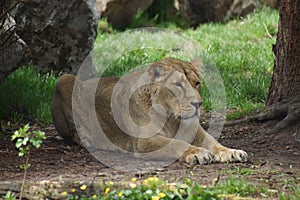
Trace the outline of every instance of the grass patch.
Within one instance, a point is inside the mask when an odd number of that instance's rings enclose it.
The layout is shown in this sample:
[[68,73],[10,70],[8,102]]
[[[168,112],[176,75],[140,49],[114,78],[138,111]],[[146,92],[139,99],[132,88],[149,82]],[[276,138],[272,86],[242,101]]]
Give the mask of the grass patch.
[[125,74],[129,71],[133,69],[132,66],[145,66],[149,63],[162,59],[166,55],[166,51],[162,49],[149,49],[145,48],[147,49],[139,49],[133,50],[127,53],[122,55],[112,62],[106,70],[104,71],[103,76],[121,76]]
[[14,122],[26,121],[31,120],[36,120],[41,123],[49,123],[52,121],[50,111],[50,105],[53,97],[56,80],[56,76],[52,74],[40,75],[36,69],[31,66],[23,67],[17,70],[8,76],[0,87],[0,108],[0,118],[3,119]]
[[[81,186],[79,192],[67,191],[62,192],[62,195],[67,196],[71,199],[96,199],[100,200],[104,199],[108,200],[113,199],[130,199],[153,200],[157,200],[161,199],[168,200],[174,199],[178,200],[189,199],[201,199],[205,200],[216,199],[234,199],[240,197],[265,197],[269,195],[268,189],[261,186],[255,185],[245,180],[238,180],[231,177],[223,182],[211,187],[206,186],[202,186],[188,179],[183,182],[171,183],[166,182],[156,177],[150,177],[142,181],[136,183],[136,178],[133,178],[127,185],[120,187],[126,189],[117,189],[112,182],[106,183],[105,182],[100,192],[96,190],[91,191],[86,185]],[[73,191],[77,191],[79,190],[73,189]]]
[[275,42],[278,19],[278,11],[265,7],[257,12],[253,13],[242,19],[233,20],[226,24],[205,24],[194,30],[187,31],[186,34],[201,44],[217,67],[222,75],[227,95],[227,108],[238,111],[226,117],[230,119],[240,117],[248,114],[254,110],[263,107],[266,100],[273,70],[274,60],[274,56],[272,50],[272,46]]

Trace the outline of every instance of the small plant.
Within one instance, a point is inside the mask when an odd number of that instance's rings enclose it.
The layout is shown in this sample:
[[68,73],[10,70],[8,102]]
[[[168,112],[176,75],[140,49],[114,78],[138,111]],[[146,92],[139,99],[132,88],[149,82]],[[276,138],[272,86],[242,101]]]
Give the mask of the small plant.
[[3,195],[3,199],[8,200],[15,200],[16,196],[14,195],[16,194],[10,191],[9,191],[7,192],[6,193],[4,197]]
[[12,141],[16,141],[15,147],[19,150],[18,156],[21,157],[25,156],[25,163],[20,165],[20,168],[24,170],[24,174],[22,184],[21,186],[20,199],[22,199],[23,190],[27,172],[27,170],[30,166],[29,161],[30,152],[31,148],[39,148],[45,138],[45,133],[41,131],[29,131],[29,124],[26,124],[24,127],[19,129],[20,130],[15,131],[11,138]]

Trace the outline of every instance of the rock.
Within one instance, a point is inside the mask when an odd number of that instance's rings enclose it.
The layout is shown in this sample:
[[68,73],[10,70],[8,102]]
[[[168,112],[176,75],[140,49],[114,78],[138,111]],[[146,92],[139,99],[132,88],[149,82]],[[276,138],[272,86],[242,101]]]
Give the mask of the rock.
[[268,6],[272,8],[274,8],[278,9],[279,8],[280,0],[258,0],[260,4],[261,3],[263,5]]
[[28,56],[28,48],[24,41],[16,34],[16,26],[15,21],[7,12],[3,18],[4,22],[2,28],[3,29],[0,29],[0,64],[0,85],[8,75],[15,70],[24,63],[28,62],[29,60],[27,54]]
[[[31,62],[37,66],[41,72],[45,73],[53,70],[57,72],[60,71],[67,71],[73,73],[77,72],[81,64],[93,48],[94,42],[97,34],[98,14],[93,0],[75,0],[57,1],[35,0],[25,1],[13,0],[11,1],[5,1],[0,4],[1,9],[0,13],[1,21],[5,22],[0,31],[0,84],[7,75],[19,67],[27,64]],[[92,65],[86,65],[85,73],[81,77],[85,79],[94,76],[94,71]],[[12,10],[4,16],[6,10]],[[19,4],[13,8],[8,6]]]
[[209,22],[225,22],[229,20],[234,17],[243,16],[251,12],[258,7],[256,0],[177,0],[176,4],[179,11],[182,16],[187,19],[190,24],[194,26],[202,23]]
[[10,11],[16,7],[16,2],[6,1],[1,1],[0,4],[0,85],[8,75],[15,70],[24,63],[28,62],[28,56],[29,51],[27,46],[23,40],[16,34],[16,23],[14,19],[11,15],[9,11]]
[[[94,0],[66,0],[62,1],[48,0],[30,0],[18,6],[14,13],[14,17],[17,25],[16,33],[23,39],[30,51],[30,57],[33,63],[38,66],[41,72],[48,72],[52,70],[57,71],[66,71],[76,73],[83,61],[93,48],[94,42],[97,34],[98,14],[95,8]],[[87,72],[87,76],[92,76],[94,72],[92,68]]]
[[107,18],[108,22],[112,24],[112,26],[113,26],[119,29],[123,29],[127,27],[133,19],[139,10],[143,11],[145,10],[152,4],[153,0],[96,0],[96,7],[101,16]]

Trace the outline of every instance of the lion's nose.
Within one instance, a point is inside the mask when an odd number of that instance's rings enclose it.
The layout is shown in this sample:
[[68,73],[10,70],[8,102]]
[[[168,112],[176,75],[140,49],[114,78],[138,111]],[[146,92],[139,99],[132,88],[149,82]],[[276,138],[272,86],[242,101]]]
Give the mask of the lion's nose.
[[194,107],[198,108],[202,105],[202,101],[198,101],[200,102],[191,102],[191,105],[196,106]]

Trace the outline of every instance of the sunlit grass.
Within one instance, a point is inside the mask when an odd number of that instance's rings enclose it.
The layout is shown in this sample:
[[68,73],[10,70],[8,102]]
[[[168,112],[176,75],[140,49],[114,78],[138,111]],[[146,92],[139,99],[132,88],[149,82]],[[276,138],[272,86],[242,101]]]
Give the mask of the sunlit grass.
[[[118,199],[129,199],[152,200],[169,200],[174,199],[178,200],[189,199],[201,199],[205,200],[216,199],[238,199],[242,197],[252,198],[256,197],[257,198],[275,197],[279,195],[274,193],[275,191],[271,190],[267,187],[248,182],[249,181],[243,179],[229,178],[213,186],[201,185],[187,178],[182,182],[170,183],[166,181],[162,180],[157,177],[151,177],[144,179],[133,178],[124,185],[120,186],[115,186],[113,182],[103,182],[98,190],[92,186],[90,186],[83,185],[76,189],[72,187],[71,191],[65,191],[61,192],[61,197],[68,197],[68,199],[96,199],[100,200],[107,199],[105,200]],[[297,193],[293,193],[290,197],[296,197]],[[82,188],[84,186],[84,191]]]
[[269,8],[263,8],[263,9],[242,19],[234,20],[226,24],[205,24],[196,29],[186,32],[187,35],[200,43],[217,67],[222,75],[227,95],[227,107],[238,111],[227,117],[230,118],[248,114],[254,110],[263,107],[266,100],[272,74],[274,61],[274,56],[272,50],[272,46],[275,42],[278,19],[278,12]]

